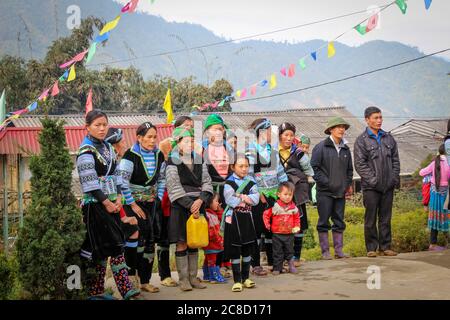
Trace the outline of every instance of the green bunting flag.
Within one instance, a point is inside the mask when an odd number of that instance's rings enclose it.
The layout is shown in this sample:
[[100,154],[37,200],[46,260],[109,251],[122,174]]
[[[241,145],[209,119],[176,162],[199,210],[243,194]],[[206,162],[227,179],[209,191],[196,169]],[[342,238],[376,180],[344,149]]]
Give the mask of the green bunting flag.
[[407,6],[406,2],[404,1],[406,0],[396,0],[396,3],[397,5],[400,9],[402,13],[402,14],[406,14]]
[[365,35],[366,31],[366,27],[360,24],[356,26],[353,28],[361,34],[361,35]]

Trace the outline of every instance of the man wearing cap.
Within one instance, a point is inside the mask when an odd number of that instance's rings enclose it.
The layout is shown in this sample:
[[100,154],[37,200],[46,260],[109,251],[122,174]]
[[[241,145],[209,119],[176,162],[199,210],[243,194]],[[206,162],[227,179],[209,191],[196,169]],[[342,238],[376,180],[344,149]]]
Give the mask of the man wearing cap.
[[[328,232],[331,228],[332,232],[336,259],[345,258],[350,257],[342,252],[343,246],[343,233],[346,226],[344,220],[345,196],[352,192],[352,186],[353,170],[351,153],[344,137],[346,131],[350,126],[345,120],[339,117],[335,117],[328,121],[325,133],[330,136],[314,147],[312,153],[311,164],[315,173],[314,178],[317,185],[317,203],[319,218],[317,227],[322,254],[322,259],[327,260],[332,259],[330,255],[329,248]],[[329,222],[330,217],[333,223],[332,227]]]
[[365,214],[365,225],[364,230],[367,253],[367,257],[377,257],[377,249],[379,249],[379,255],[394,256],[398,254],[391,249],[391,223],[394,188],[400,183],[400,164],[397,146],[395,139],[388,133],[381,129],[382,123],[382,116],[381,111],[378,107],[370,106],[365,111],[365,119],[368,126],[360,136],[356,139],[354,148],[355,168],[361,178],[361,186],[363,193],[363,201],[366,209]]

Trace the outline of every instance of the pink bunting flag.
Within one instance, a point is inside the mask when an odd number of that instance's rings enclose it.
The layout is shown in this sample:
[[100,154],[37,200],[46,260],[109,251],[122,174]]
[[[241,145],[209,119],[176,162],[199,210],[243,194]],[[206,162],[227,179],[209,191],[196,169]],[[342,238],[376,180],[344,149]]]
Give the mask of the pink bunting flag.
[[242,90],[241,94],[241,98],[245,98],[247,95],[247,89],[246,88]]
[[287,73],[286,68],[282,68],[280,71],[280,72],[283,76],[287,76]]
[[85,55],[87,54],[89,50],[86,50],[78,54],[70,60],[59,66],[62,69],[64,69],[72,65],[73,63],[78,62],[84,59]]
[[255,85],[252,85],[250,91],[251,95],[255,95],[256,93],[257,88],[257,84],[253,84]]
[[295,74],[295,64],[291,64],[289,67],[288,73],[288,77],[293,77]]
[[366,28],[366,32],[369,32],[376,28],[378,21],[378,14],[375,14],[369,18]]
[[136,12],[135,11],[138,4],[139,0],[131,0],[130,3],[131,3],[128,11],[130,13]]
[[128,2],[121,10],[122,13],[124,13],[128,12],[130,8],[131,2]]
[[46,101],[47,98],[49,93],[50,89],[45,89],[47,90],[44,90],[41,94],[38,99],[40,101]]
[[28,109],[26,108],[24,109],[23,109],[13,112],[14,115],[21,115],[28,112]]
[[216,109],[220,102],[221,101],[216,101],[215,103],[211,105],[212,109]]
[[86,114],[91,111],[93,110],[92,93],[92,88],[90,88],[89,91],[86,103]]
[[51,95],[53,97],[59,94],[60,92],[58,85],[58,81],[56,81],[53,86],[52,88]]

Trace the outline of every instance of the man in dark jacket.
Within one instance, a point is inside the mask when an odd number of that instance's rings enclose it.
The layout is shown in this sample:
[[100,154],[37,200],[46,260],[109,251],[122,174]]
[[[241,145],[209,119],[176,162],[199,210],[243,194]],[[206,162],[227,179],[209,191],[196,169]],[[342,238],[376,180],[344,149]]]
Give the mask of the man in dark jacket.
[[[322,254],[322,259],[330,260],[328,233],[330,229],[332,230],[335,253],[335,258],[347,258],[348,256],[342,252],[343,244],[343,233],[345,229],[344,214],[346,193],[352,193],[352,186],[353,170],[351,153],[344,138],[345,132],[350,126],[346,121],[341,118],[337,117],[329,120],[325,133],[330,136],[315,146],[312,153],[311,164],[315,173],[314,178],[317,185],[317,203],[319,218],[317,227]],[[334,225],[331,227],[329,221],[330,217]]]
[[365,111],[365,119],[368,126],[364,132],[357,138],[354,148],[355,168],[361,178],[361,186],[363,193],[363,201],[366,209],[365,214],[365,225],[364,229],[367,254],[368,257],[376,257],[378,248],[381,255],[394,256],[398,254],[391,249],[391,222],[394,188],[399,184],[400,164],[398,151],[396,142],[392,136],[381,129],[382,123],[382,117],[381,110],[376,107],[368,107]]

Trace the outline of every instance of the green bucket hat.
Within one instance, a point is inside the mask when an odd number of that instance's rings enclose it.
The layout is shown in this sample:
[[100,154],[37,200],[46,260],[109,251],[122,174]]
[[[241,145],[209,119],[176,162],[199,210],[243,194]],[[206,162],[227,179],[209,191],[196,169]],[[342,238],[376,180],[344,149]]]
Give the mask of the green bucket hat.
[[302,135],[300,139],[300,140],[302,144],[307,144],[308,146],[311,142],[309,137],[305,135]]
[[340,117],[334,117],[328,120],[330,121],[327,122],[327,126],[325,131],[323,132],[328,135],[330,134],[330,129],[337,126],[342,125],[344,125],[347,131],[350,127],[350,124]]
[[223,118],[216,114],[210,114],[205,121],[205,126],[204,130],[206,130],[213,125],[214,125],[218,124],[223,126],[226,130],[229,127],[225,124]]
[[178,127],[176,128],[175,128],[172,134],[172,139],[171,144],[173,149],[176,145],[177,145],[178,141],[185,137],[194,137],[194,133],[193,129],[187,129],[182,127]]

